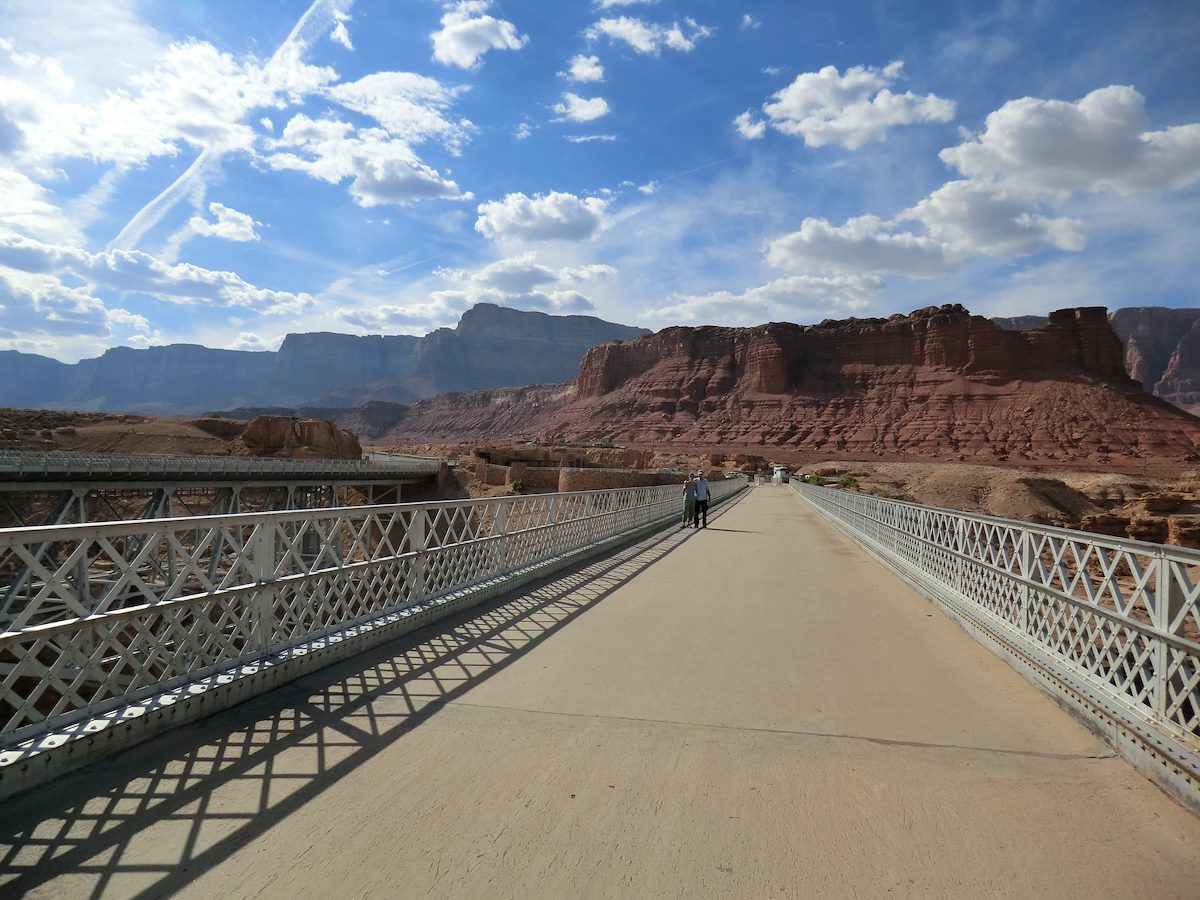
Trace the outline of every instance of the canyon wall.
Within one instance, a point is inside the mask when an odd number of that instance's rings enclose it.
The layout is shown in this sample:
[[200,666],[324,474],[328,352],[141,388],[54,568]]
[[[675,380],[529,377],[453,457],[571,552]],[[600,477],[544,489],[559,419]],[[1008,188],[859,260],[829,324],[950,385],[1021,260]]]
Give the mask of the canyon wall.
[[596,346],[585,355],[575,384],[523,394],[511,391],[449,395],[409,407],[385,437],[423,440],[531,436],[586,442],[604,439],[624,443],[786,447],[794,449],[945,458],[1056,460],[1192,456],[1200,439],[1200,422],[1144,392],[1125,374],[1121,344],[1101,307],[1053,312],[1042,327],[1011,332],[954,304],[881,319],[854,319],[809,326],[775,323],[752,328],[676,327],[626,343]]
[[320,333],[288,334],[277,352],[217,350],[183,343],[145,349],[113,348],[96,358],[69,365],[44,357],[12,351],[0,352],[0,406],[189,415],[217,409],[270,408],[288,412],[299,407],[347,409],[370,401],[407,402],[445,392],[563,381],[574,377],[584,352],[595,344],[645,335],[648,331],[584,316],[553,316],[481,303],[465,312],[455,329],[443,328],[422,337]]
[[[1200,309],[1149,307],[1129,307],[1114,311],[1109,317],[1113,330],[1124,344],[1124,365],[1129,376],[1142,384],[1145,390],[1193,414],[1200,414]],[[993,322],[1008,330],[1028,330],[1045,323],[1045,317],[1021,316],[1009,318],[992,318]]]

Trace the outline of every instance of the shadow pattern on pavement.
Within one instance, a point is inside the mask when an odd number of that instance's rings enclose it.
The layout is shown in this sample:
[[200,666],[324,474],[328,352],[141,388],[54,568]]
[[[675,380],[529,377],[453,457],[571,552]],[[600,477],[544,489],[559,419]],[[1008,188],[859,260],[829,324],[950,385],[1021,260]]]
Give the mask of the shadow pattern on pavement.
[[[65,880],[51,889],[55,897],[157,897],[175,893],[474,687],[506,667],[697,533],[673,528],[644,539],[344,661],[6,802],[0,827],[0,896],[20,897],[56,879]],[[744,491],[712,511],[716,519],[747,495]]]

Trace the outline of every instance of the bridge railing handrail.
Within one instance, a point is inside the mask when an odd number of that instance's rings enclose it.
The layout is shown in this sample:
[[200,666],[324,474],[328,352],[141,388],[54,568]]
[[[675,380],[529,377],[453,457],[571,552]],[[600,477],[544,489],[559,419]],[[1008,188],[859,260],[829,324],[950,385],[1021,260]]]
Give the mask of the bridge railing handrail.
[[1200,553],[1194,550],[933,507],[794,481],[794,490],[884,560],[991,633],[1090,686],[1134,718],[1200,752]]
[[[213,674],[246,665],[349,626],[430,604],[437,599],[682,515],[681,486],[663,486],[461,500],[0,529],[0,746],[10,745],[72,725]],[[745,485],[713,483],[713,498],[720,501]]]
[[29,451],[5,449],[0,451],[0,479],[45,476],[101,477],[115,475],[158,475],[176,473],[200,475],[214,473],[260,475],[331,475],[434,474],[442,463],[436,459],[391,456],[386,460],[314,460],[239,458],[195,455],[78,453],[69,451]]

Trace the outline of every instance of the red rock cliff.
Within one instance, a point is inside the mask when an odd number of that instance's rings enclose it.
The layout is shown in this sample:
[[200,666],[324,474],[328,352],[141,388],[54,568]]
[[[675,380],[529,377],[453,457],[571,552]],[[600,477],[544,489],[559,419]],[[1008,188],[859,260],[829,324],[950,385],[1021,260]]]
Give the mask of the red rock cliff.
[[1101,307],[1053,312],[1045,325],[1026,331],[1009,331],[954,304],[881,319],[829,321],[813,326],[773,323],[752,328],[676,327],[636,340],[596,347],[586,353],[574,388],[532,404],[506,392],[449,397],[424,409],[414,407],[394,436],[454,433],[460,439],[534,433],[583,441],[605,439],[626,443],[780,446],[823,451],[993,459],[1104,459],[1111,456],[1184,458],[1195,453],[1200,439],[1200,422],[1141,390],[1125,373],[1121,345]]
[[669,328],[643,339],[592,348],[583,358],[578,383],[580,399],[604,396],[629,381],[650,375],[658,393],[675,396],[675,385],[683,385],[683,396],[722,392],[736,385],[738,390],[779,395],[817,389],[822,395],[841,391],[846,373],[862,369],[933,368],[971,374],[1035,377],[1066,374],[1124,380],[1122,345],[1108,324],[1104,308],[1065,309],[1051,314],[1048,325],[1026,332],[1007,331],[955,304],[883,319],[828,321],[811,327],[776,322],[755,328]]

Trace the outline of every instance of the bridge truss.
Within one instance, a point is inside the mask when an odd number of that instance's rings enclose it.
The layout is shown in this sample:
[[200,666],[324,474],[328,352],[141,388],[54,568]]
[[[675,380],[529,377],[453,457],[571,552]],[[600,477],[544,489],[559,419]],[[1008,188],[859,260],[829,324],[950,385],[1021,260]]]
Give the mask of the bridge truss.
[[371,460],[306,460],[150,455],[114,455],[0,450],[0,527],[16,527],[329,507],[358,503],[375,504],[401,501],[402,486],[436,482],[444,466],[440,461],[415,457],[375,455]]
[[[66,733],[112,711],[165,694],[200,679],[279,658],[316,639],[381,619],[431,607],[457,592],[677,517],[681,508],[680,488],[669,486],[483,499],[0,529],[0,750],[53,733]],[[711,486],[716,501],[744,486],[742,480]]]

